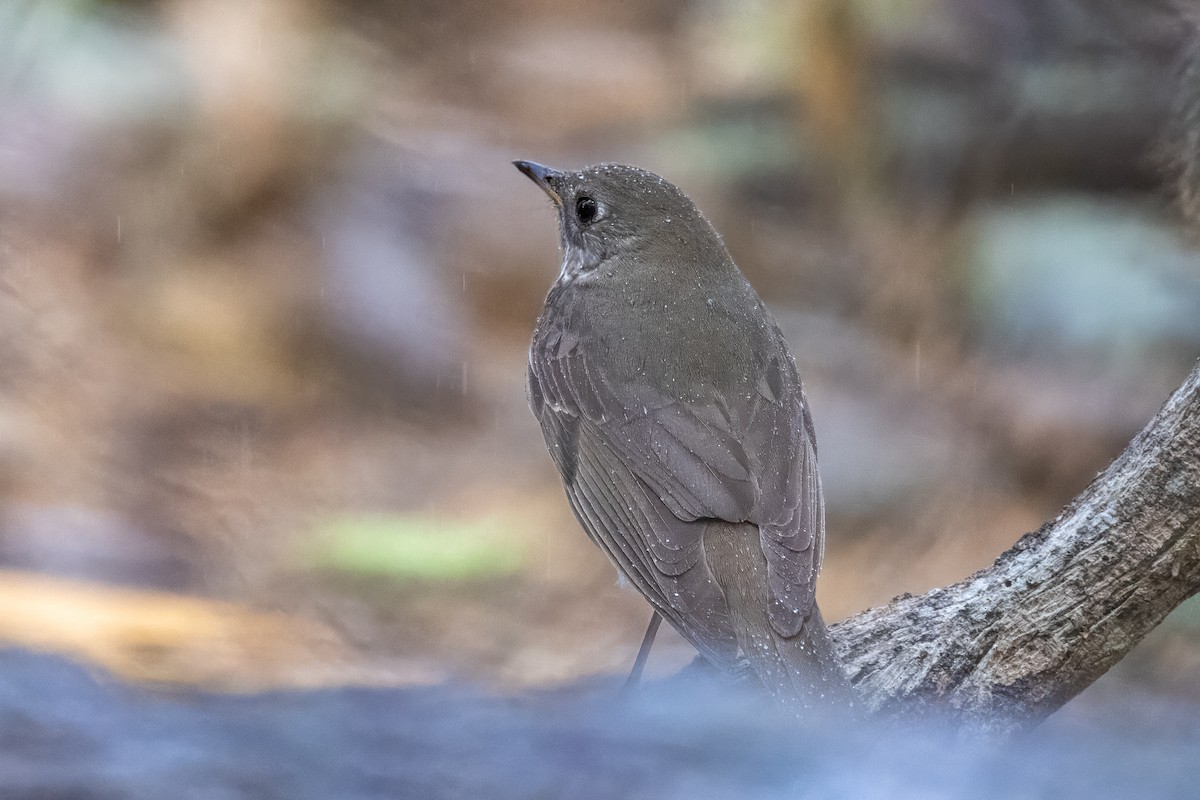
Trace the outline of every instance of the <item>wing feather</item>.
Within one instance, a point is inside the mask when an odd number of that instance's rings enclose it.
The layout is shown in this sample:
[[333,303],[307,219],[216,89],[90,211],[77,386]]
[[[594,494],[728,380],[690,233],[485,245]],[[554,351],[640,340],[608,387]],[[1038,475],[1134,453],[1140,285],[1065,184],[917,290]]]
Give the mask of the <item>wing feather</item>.
[[605,348],[590,344],[586,334],[543,331],[530,360],[530,399],[567,486],[573,508],[587,531],[636,587],[701,651],[718,661],[728,658],[733,637],[730,620],[711,609],[724,609],[723,596],[703,561],[703,533],[707,520],[755,523],[767,564],[771,625],[783,636],[795,636],[811,613],[823,546],[824,514],[811,420],[799,380],[781,335],[775,328],[772,352],[750,371],[744,386],[713,388],[707,396],[680,397],[645,383],[616,382]]

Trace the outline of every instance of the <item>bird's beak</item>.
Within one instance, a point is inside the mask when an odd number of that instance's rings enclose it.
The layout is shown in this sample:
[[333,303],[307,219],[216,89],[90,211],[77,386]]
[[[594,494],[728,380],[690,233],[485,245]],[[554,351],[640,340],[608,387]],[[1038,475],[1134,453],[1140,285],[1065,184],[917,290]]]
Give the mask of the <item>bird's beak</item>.
[[512,162],[516,168],[537,184],[552,200],[560,209],[563,205],[563,200],[556,190],[555,185],[563,176],[562,172],[535,162],[522,160],[516,160]]

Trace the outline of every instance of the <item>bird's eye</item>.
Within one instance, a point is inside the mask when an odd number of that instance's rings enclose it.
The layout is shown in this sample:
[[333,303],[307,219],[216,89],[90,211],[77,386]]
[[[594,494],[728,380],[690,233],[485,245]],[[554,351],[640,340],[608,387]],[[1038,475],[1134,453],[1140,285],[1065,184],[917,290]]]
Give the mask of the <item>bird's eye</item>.
[[588,224],[595,220],[599,211],[599,207],[597,203],[593,198],[586,196],[580,196],[576,201],[575,205],[578,218],[584,224]]

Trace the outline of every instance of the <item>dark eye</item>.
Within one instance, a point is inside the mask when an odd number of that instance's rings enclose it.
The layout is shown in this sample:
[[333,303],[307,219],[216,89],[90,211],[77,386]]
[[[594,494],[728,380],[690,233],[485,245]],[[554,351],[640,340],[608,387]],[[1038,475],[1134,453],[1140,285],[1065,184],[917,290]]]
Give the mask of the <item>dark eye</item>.
[[578,218],[584,224],[589,224],[595,219],[599,211],[599,207],[597,203],[593,198],[586,196],[580,196],[576,201],[575,205]]

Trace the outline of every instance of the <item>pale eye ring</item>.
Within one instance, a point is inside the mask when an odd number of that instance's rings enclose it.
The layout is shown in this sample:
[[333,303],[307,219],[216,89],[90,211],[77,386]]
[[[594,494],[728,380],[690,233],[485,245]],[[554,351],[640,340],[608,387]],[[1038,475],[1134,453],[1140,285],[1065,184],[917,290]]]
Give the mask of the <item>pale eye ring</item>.
[[600,209],[598,203],[590,196],[582,195],[576,199],[575,208],[577,216],[581,223],[586,225],[592,223],[598,217]]

